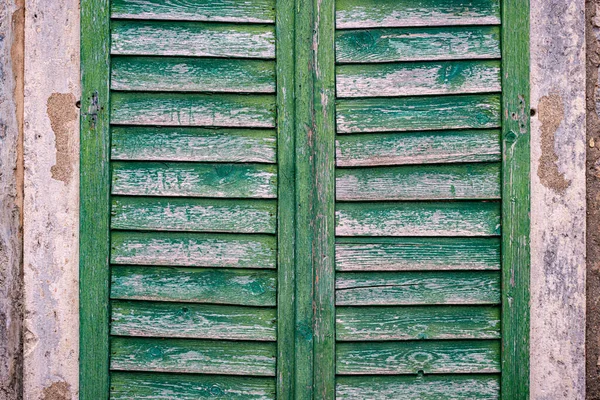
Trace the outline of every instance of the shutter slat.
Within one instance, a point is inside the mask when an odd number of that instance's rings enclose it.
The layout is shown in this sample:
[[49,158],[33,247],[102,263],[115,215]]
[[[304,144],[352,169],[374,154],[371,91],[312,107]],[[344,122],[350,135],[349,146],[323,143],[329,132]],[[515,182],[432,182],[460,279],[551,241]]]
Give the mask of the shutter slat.
[[266,130],[221,129],[165,127],[134,127],[114,126],[112,130],[112,160],[168,161],[226,162],[245,162],[274,163],[276,159],[276,131]]
[[338,133],[435,130],[451,129],[494,128],[500,127],[500,95],[464,95],[459,96],[425,97],[356,99],[349,100],[337,100],[336,119]]
[[261,23],[273,23],[275,19],[275,0],[221,0],[217,1],[209,0],[111,0],[111,13],[113,18],[140,19],[179,20],[212,21]]
[[337,169],[336,174],[336,200],[341,201],[413,200],[471,199],[499,199],[501,192],[500,164],[459,164],[461,165],[388,167],[349,169]]
[[369,341],[392,340],[443,339],[495,339],[500,338],[500,307],[478,306],[449,306],[431,307],[407,306],[405,307],[336,307],[336,337],[338,341]]
[[497,92],[501,89],[500,78],[500,63],[496,61],[459,61],[455,62],[432,62],[389,64],[341,65],[336,67],[336,91],[338,98],[429,95],[448,94]]
[[276,343],[211,341],[180,339],[127,338],[113,337],[111,341],[111,369],[127,371],[144,371],[182,373],[195,373],[237,375],[260,376],[275,376]]
[[227,127],[275,128],[275,97],[271,95],[208,94],[180,93],[113,92],[111,100],[111,123],[119,125],[152,125],[175,126],[204,126]]
[[339,343],[336,348],[336,373],[342,375],[363,375],[367,374],[378,375],[415,374],[421,372],[425,374],[466,373],[500,373],[500,341],[485,341],[425,341],[370,343],[366,342],[346,343]]
[[276,264],[276,241],[274,236],[255,235],[179,233],[163,232],[126,232],[114,231],[111,236],[111,262],[117,264],[207,267],[275,269]]
[[272,165],[244,164],[212,164],[141,162],[112,162],[112,195],[158,196],[186,196],[224,198],[275,198],[277,193],[277,168]]
[[248,60],[208,59],[161,57],[114,57],[112,62],[111,77],[111,86],[112,90],[143,91],[220,92],[243,93],[275,93],[275,65],[274,61]]
[[431,305],[452,304],[456,305],[477,304],[499,304],[501,299],[501,290],[500,273],[496,271],[454,271],[450,272],[395,272],[341,273],[336,274],[336,305],[343,306],[388,305]]
[[494,236],[500,234],[500,223],[501,217],[500,204],[496,202],[407,202],[405,203],[338,203],[336,209],[336,235],[341,236]]
[[276,310],[272,308],[245,307],[222,305],[202,305],[185,303],[133,302],[111,301],[111,335],[131,336],[177,338],[274,341],[276,337]]
[[114,371],[111,375],[111,400],[151,399],[169,400],[173,399],[186,400],[213,399],[217,396],[242,400],[275,400],[276,387],[274,378],[243,377],[208,375],[147,373],[131,372],[120,372]]
[[500,23],[500,0],[336,0],[336,29],[358,28],[426,26],[463,25],[484,25]]
[[500,135],[499,131],[493,130],[475,131],[418,132],[379,134],[365,134],[339,135],[336,140],[336,162],[338,167],[347,167],[441,163],[501,161]]
[[113,266],[111,270],[111,299],[182,302],[205,303],[252,306],[276,306],[276,272],[269,270],[248,270],[197,268],[183,268],[127,266]]
[[341,63],[361,63],[411,61],[446,60],[475,59],[500,59],[500,31],[498,27],[486,27],[455,27],[431,28],[366,29],[341,31],[336,31],[336,62]]
[[500,400],[500,378],[496,375],[449,375],[443,376],[427,375],[425,376],[399,376],[389,377],[385,376],[375,377],[340,377],[336,379],[336,399],[343,400],[362,400],[366,399],[389,400],[405,399],[434,400],[444,399],[461,400]]
[[114,20],[111,25],[111,54],[118,55],[192,56],[252,58],[273,59],[275,55],[275,32],[273,26],[264,25],[224,24],[220,23],[144,21]]
[[215,200],[180,198],[157,198],[113,197],[111,225],[112,229],[171,231],[223,232],[238,233],[275,233],[276,225],[276,202],[268,200]]
[[412,271],[439,270],[500,270],[500,240],[496,238],[351,238],[337,238],[336,243],[336,270],[341,271]]

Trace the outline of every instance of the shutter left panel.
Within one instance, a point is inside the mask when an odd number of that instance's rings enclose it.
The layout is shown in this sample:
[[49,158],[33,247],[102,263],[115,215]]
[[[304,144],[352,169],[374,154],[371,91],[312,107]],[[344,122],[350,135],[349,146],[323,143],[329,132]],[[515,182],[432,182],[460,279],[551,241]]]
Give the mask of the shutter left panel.
[[275,23],[275,0],[170,0],[113,0],[111,7],[111,267],[110,386],[112,399],[192,399],[207,398],[274,399],[276,390],[277,183]]

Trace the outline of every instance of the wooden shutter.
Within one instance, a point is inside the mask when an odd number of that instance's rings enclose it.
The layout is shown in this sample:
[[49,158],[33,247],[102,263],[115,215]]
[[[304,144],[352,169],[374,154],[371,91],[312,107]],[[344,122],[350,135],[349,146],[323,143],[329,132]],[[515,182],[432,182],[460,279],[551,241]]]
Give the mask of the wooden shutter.
[[528,91],[527,4],[514,0],[177,0],[83,0],[82,7],[81,344],[81,399],[148,399],[234,398],[239,399],[524,399],[528,397],[527,315],[528,233]]

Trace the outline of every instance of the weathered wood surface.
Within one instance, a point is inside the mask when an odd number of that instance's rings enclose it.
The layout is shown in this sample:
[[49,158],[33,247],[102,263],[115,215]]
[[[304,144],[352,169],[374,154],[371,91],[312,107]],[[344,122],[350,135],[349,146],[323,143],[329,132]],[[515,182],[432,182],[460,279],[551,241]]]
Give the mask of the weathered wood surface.
[[501,191],[501,169],[499,163],[469,164],[387,167],[340,169],[336,169],[336,200],[341,201],[417,200],[427,200],[490,199],[499,199]]
[[336,62],[341,63],[361,63],[411,61],[446,60],[475,59],[500,59],[500,29],[496,27],[484,27],[462,27],[378,29],[340,30],[336,31]]
[[337,133],[401,131],[440,130],[447,129],[496,128],[500,126],[500,96],[493,95],[473,95],[421,97],[352,99],[338,100],[336,109]]
[[266,235],[214,234],[151,232],[130,232],[114,231],[111,236],[111,262],[117,264],[206,267],[275,269],[276,264],[276,242],[275,237]]
[[221,162],[245,162],[274,163],[276,159],[276,144],[275,130],[261,130],[177,127],[147,127],[113,126],[111,140],[112,150],[111,156],[113,160],[170,161]]
[[128,372],[113,371],[111,375],[111,400],[130,400],[134,398],[140,400],[193,400],[222,398],[242,400],[275,400],[275,378],[243,377],[209,375],[175,374]]
[[210,305],[200,304],[135,301],[129,302],[121,301],[111,301],[111,335],[171,338],[187,338],[206,339],[276,341],[276,310],[272,308],[246,307],[223,305]]
[[253,306],[275,306],[277,277],[275,272],[270,270],[249,270],[231,269],[154,267],[128,266],[116,266],[111,267],[111,299],[159,301],[205,303]]
[[269,233],[274,234],[276,230],[276,202],[269,200],[227,200],[176,198],[118,197],[112,197],[111,229],[171,231],[225,232],[236,233]]
[[337,238],[336,243],[336,270],[341,271],[394,271],[459,270],[500,270],[500,264],[501,244],[499,238]]
[[500,273],[496,271],[451,271],[446,272],[379,272],[357,273],[336,273],[336,306],[392,305],[487,304],[500,304],[501,290]]
[[420,341],[398,342],[372,342],[339,343],[336,348],[336,373],[342,375],[380,375],[413,374],[421,373],[428,374],[493,373],[500,372],[500,341],[476,340],[478,341]]
[[276,344],[259,342],[213,341],[181,339],[126,338],[113,337],[111,341],[111,370],[183,373],[221,374],[232,375],[267,376],[275,376],[275,362]]
[[275,0],[222,0],[218,1],[208,0],[111,0],[111,12],[112,18],[135,19],[180,20],[211,21],[246,23],[272,23],[275,19]]
[[407,306],[403,307],[336,307],[336,337],[338,341],[363,341],[437,339],[495,339],[500,338],[500,308],[488,306],[440,306],[436,307],[420,306]]
[[270,128],[275,127],[275,97],[270,95],[210,94],[182,93],[165,93],[113,92],[111,99],[111,123],[119,125],[152,125],[175,126],[200,126]]
[[111,90],[157,91],[181,91],[185,92],[196,91],[210,92],[269,93],[275,93],[275,65],[274,61],[252,60],[243,60],[166,57],[113,57],[111,65]]
[[269,25],[255,25],[195,22],[114,20],[111,24],[111,55],[145,55],[168,56],[225,57],[252,58],[272,59],[275,55],[275,36],[274,27]]
[[475,162],[500,161],[500,132],[496,130],[476,130],[470,131],[416,132],[368,134],[338,135],[336,139],[336,162],[338,167],[377,166],[386,165],[431,164],[463,162]]
[[500,202],[403,202],[401,203],[337,203],[336,208],[336,235],[341,236],[494,236],[500,234],[500,223],[501,217]]
[[427,26],[470,25],[491,25],[500,23],[500,0],[336,0],[336,29],[359,28]]
[[359,377],[341,376],[336,379],[336,398],[340,400],[363,400],[367,399],[388,400],[437,400],[441,399],[448,400],[500,400],[500,384],[498,375],[452,375],[440,376],[432,375],[422,376],[401,376],[389,377],[385,376],[373,377]]
[[500,61],[479,61],[431,62],[408,63],[341,65],[336,67],[336,90],[338,98],[357,97],[379,97],[425,95],[500,92]]
[[277,176],[276,167],[272,165],[246,164],[210,164],[188,163],[154,162],[112,162],[112,195],[154,196],[182,196],[227,198],[275,198],[277,191]]

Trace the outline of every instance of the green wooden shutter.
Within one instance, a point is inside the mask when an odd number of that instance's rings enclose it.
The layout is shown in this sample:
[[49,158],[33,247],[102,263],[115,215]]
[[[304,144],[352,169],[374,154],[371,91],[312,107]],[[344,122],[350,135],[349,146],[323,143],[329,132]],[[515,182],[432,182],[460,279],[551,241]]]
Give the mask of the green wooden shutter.
[[83,0],[82,7],[81,342],[81,399],[187,399],[210,398],[263,399],[528,399],[528,46],[526,1],[492,0]]

